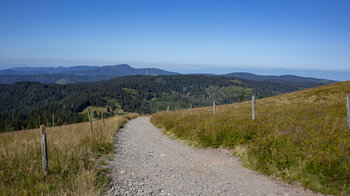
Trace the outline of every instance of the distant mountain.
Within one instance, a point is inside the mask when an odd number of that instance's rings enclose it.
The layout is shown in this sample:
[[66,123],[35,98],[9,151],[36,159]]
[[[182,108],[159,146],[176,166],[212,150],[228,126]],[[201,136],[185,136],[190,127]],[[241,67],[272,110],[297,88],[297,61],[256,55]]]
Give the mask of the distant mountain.
[[335,81],[323,79],[314,78],[308,77],[304,77],[293,75],[282,75],[278,76],[272,75],[258,75],[250,73],[242,72],[237,72],[233,73],[226,74],[223,76],[235,77],[243,79],[245,79],[257,81],[282,81],[286,82],[303,83],[314,83],[327,84],[334,83]]
[[[92,82],[110,79],[116,77],[135,75],[155,76],[160,75],[179,75],[179,73],[166,71],[161,69],[151,68],[134,68],[126,64],[122,64],[118,65],[98,66],[84,66],[62,67],[19,67],[2,70],[0,70],[0,84],[11,84],[22,81],[29,81],[45,83],[50,83],[65,84],[87,82]],[[312,87],[314,84],[327,84],[335,82],[330,80],[320,79],[308,77],[304,77],[293,75],[259,75],[243,72],[236,72],[223,75],[221,76],[232,77],[257,81],[274,81],[290,83],[310,83]],[[197,75],[215,76],[213,74],[203,73],[201,74],[194,74]]]
[[0,70],[0,75],[35,75],[52,74],[75,75],[101,75],[112,76],[116,77],[116,76],[139,75],[174,75],[179,74],[174,72],[169,72],[164,70],[152,68],[134,68],[129,65],[125,64],[121,64],[119,65],[97,66],[84,66],[62,67],[18,67],[2,70]]
[[16,82],[25,81],[32,81],[46,83],[51,83],[66,84],[80,82],[91,82],[105,80],[115,77],[127,76],[132,75],[144,75],[148,76],[167,75],[177,75],[178,73],[173,72],[169,72],[164,70],[153,68],[134,68],[126,64],[119,65],[99,66],[84,66],[62,67],[19,67],[2,70],[0,70],[0,84],[12,84]]
[[106,80],[112,78],[111,76],[99,75],[92,76],[88,75],[73,75],[53,74],[43,74],[41,75],[0,75],[0,84],[12,84],[18,82],[28,81],[33,82],[47,83],[66,84],[77,83],[92,82]]
[[83,71],[90,70],[94,70],[100,68],[97,66],[74,66],[72,67],[18,67],[2,70],[0,70],[0,75],[34,75],[53,74],[58,74],[71,75],[78,74]]
[[116,77],[132,75],[146,75],[150,76],[165,75],[176,75],[180,73],[170,72],[164,70],[153,68],[134,68],[126,64],[120,64],[122,65],[117,65],[103,66],[93,70],[87,70],[82,72],[83,75],[103,75]]

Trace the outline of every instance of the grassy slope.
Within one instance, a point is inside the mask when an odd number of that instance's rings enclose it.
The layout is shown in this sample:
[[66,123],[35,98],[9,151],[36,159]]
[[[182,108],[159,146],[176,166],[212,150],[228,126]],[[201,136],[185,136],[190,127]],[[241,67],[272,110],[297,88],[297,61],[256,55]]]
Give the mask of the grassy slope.
[[151,121],[156,125],[165,129],[165,131],[193,145],[205,147],[210,146],[214,147],[223,146],[234,149],[234,153],[242,158],[243,164],[247,167],[268,175],[283,179],[288,182],[299,182],[303,185],[317,191],[330,194],[350,194],[350,130],[346,125],[346,97],[345,93],[350,92],[350,81],[347,81],[292,93],[256,100],[256,121],[251,121],[251,102],[246,102],[229,105],[224,105],[217,107],[217,115],[213,116],[211,107],[193,109],[193,116],[186,110],[158,113],[152,116]]
[[58,195],[97,195],[102,191],[104,186],[110,180],[104,175],[104,170],[99,167],[109,157],[113,150],[114,135],[117,129],[130,119],[136,117],[136,114],[129,114],[129,115],[113,117],[105,120],[105,126],[103,126],[101,121],[93,121],[94,132],[94,136],[90,138],[89,124],[85,123],[75,124],[51,128],[46,128],[48,147],[49,173],[46,177],[42,174],[41,161],[40,133],[38,129],[32,130],[27,130],[0,134],[0,195],[32,195],[49,194]]

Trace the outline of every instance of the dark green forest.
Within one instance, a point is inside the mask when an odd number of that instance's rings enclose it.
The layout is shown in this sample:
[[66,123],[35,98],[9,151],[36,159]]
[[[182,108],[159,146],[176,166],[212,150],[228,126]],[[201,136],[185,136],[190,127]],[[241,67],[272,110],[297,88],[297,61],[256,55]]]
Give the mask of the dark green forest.
[[195,107],[211,105],[213,100],[218,104],[225,104],[237,102],[250,99],[253,94],[260,98],[271,96],[317,86],[322,85],[318,83],[304,83],[269,81],[253,81],[231,77],[215,76],[193,75],[177,75],[173,76],[129,76],[116,78],[104,81],[89,83],[80,83],[64,85],[54,84],[44,84],[36,82],[20,82],[10,85],[0,85],[0,132],[24,129],[37,128],[41,124],[45,124],[51,127],[51,120],[53,113],[55,116],[55,124],[59,125],[87,121],[87,115],[82,111],[89,106],[107,108],[107,116],[116,114],[116,109],[121,109],[125,112],[135,112],[148,114],[163,110],[168,106],[172,110],[188,108],[190,103]]

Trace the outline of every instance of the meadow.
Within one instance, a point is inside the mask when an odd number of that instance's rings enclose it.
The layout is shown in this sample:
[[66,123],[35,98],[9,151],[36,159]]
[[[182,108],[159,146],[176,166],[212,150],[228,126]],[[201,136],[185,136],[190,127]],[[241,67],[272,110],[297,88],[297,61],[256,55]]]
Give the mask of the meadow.
[[251,101],[242,102],[234,104],[217,106],[216,115],[213,115],[213,107],[195,108],[192,115],[188,109],[154,114],[151,118],[152,123],[163,129],[165,133],[177,138],[190,145],[198,147],[226,147],[232,149],[234,155],[239,156],[244,166],[279,180],[283,180],[289,183],[298,183],[317,192],[338,195],[350,195],[350,128],[347,127],[346,94],[350,92],[350,81],[348,81],[295,92],[257,100],[255,105],[256,115],[256,120],[252,121],[251,106]]
[[46,176],[42,173],[42,166],[40,136],[40,129],[25,130],[0,134],[0,195],[100,195],[110,180],[107,174],[107,170],[102,168],[106,161],[113,159],[113,148],[114,136],[117,130],[130,119],[135,118],[138,114],[128,114],[120,116],[116,116],[106,119],[104,126],[101,120],[93,121],[93,127],[94,133],[92,137],[90,135],[89,122],[55,127],[46,127],[48,154],[48,166],[49,170]]

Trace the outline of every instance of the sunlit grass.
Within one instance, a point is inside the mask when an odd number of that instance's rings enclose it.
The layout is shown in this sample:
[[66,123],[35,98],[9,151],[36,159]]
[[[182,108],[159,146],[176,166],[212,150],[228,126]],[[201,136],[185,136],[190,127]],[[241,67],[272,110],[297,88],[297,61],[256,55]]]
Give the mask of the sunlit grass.
[[232,148],[235,154],[241,158],[245,166],[265,174],[284,179],[288,182],[299,182],[303,185],[317,191],[329,194],[350,194],[350,130],[347,126],[346,117],[346,93],[350,93],[350,81],[348,81],[306,90],[258,100],[256,102],[256,121],[251,121],[251,102],[246,102],[228,105],[217,106],[217,115],[214,116],[211,107],[193,109],[193,115],[187,110],[158,113],[152,116],[151,121],[159,127],[164,128],[165,132],[173,134],[177,137],[197,146],[205,147],[209,146],[214,147],[222,146]]
[[94,136],[90,138],[89,123],[82,123],[50,128],[46,128],[49,166],[49,172],[47,176],[43,175],[41,162],[40,129],[27,130],[0,134],[0,195],[38,195],[42,194],[63,195],[98,195],[103,189],[110,179],[104,174],[104,170],[99,166],[113,150],[114,135],[117,129],[123,125],[129,119],[136,117],[136,114],[128,114],[128,115],[112,117],[105,120],[105,125],[103,126],[102,121],[93,121]]

